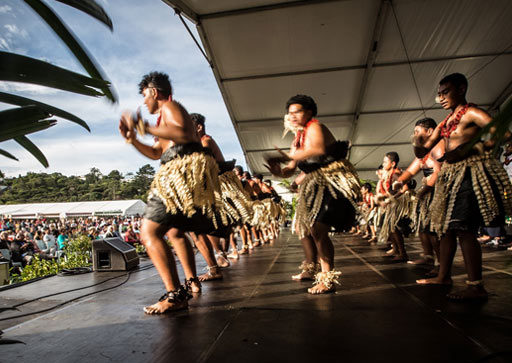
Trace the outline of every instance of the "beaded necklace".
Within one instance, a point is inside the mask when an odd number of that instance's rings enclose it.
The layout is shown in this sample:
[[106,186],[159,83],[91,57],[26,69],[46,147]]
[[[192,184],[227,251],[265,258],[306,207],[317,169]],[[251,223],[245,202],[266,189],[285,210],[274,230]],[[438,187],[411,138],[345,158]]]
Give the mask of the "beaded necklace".
[[428,152],[427,155],[424,156],[421,160],[421,166],[425,165],[425,164],[429,158],[431,153],[432,152]]
[[295,138],[293,142],[293,146],[297,149],[303,148],[303,144],[305,139],[306,132],[309,126],[314,123],[318,123],[318,119],[311,119],[311,120],[307,122],[306,126],[301,130],[297,131],[296,137]]
[[441,136],[448,138],[449,138],[451,134],[457,127],[462,117],[467,111],[469,107],[476,107],[476,105],[471,103],[464,105],[457,113],[454,119],[448,123],[447,122],[453,114],[453,112],[452,112],[443,120],[441,128]]

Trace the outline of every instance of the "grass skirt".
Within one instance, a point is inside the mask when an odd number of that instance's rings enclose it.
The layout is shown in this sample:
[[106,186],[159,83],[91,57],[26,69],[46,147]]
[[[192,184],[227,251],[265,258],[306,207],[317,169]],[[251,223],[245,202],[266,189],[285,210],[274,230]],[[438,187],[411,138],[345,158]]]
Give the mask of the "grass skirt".
[[218,174],[219,170],[215,159],[210,155],[200,152],[195,152],[186,155],[176,156],[162,165],[156,174],[150,188],[148,199],[157,198],[165,204],[167,213],[172,215],[181,214],[186,218],[191,218],[198,212],[211,220],[216,228],[228,224],[227,215],[223,205]]
[[[451,221],[457,195],[468,169],[470,173],[473,190],[484,225],[488,225],[500,215],[500,204],[502,205],[505,215],[512,215],[512,187],[508,176],[502,165],[489,152],[482,155],[474,155],[455,163],[443,163],[442,167],[435,185],[435,190],[433,200],[430,209],[432,211],[431,222],[431,230],[439,235],[445,234]],[[497,192],[493,192],[493,185],[495,190]]]
[[[352,215],[357,208],[356,202],[360,196],[360,186],[356,171],[350,162],[343,160],[334,161],[327,165],[309,173],[307,173],[300,185],[296,206],[295,229],[301,239],[310,233],[310,229],[317,220],[318,216],[327,200],[335,199],[342,203],[345,198],[349,208],[351,203],[353,210]],[[344,213],[348,211],[339,209],[337,210],[340,219],[342,221]]]

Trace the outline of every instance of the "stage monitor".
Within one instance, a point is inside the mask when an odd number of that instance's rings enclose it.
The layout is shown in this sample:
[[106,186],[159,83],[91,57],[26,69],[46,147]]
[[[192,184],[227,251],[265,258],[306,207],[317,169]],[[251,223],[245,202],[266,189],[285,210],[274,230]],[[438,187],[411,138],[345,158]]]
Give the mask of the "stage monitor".
[[93,253],[93,271],[124,271],[129,270],[139,265],[139,257],[136,251],[135,247],[123,241],[122,239],[117,237],[113,238],[107,238],[92,241]]

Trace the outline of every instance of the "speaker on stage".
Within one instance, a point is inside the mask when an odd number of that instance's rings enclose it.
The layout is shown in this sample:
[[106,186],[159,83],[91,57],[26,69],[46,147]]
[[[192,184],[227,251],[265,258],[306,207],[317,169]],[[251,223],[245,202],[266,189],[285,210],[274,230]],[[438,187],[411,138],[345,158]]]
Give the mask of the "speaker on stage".
[[124,271],[129,270],[139,265],[139,257],[135,249],[136,248],[117,237],[112,238],[107,238],[92,241],[93,269],[95,271]]

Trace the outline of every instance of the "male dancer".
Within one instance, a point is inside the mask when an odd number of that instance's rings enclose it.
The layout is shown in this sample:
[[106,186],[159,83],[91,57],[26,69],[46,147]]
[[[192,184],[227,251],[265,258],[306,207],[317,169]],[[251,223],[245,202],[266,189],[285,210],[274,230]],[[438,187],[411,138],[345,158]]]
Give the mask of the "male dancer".
[[[297,167],[306,173],[300,184],[296,210],[296,229],[301,239],[308,241],[313,240],[317,248],[322,271],[316,274],[314,286],[307,291],[311,294],[321,294],[335,291],[335,284],[341,272],[334,270],[334,247],[329,237],[329,232],[333,226],[340,231],[349,228],[354,224],[356,201],[360,193],[360,187],[358,178],[352,165],[345,159],[348,149],[348,143],[337,141],[327,127],[313,118],[317,113],[317,105],[311,97],[304,95],[296,95],[288,100],[286,106],[287,114],[284,121],[297,133],[289,154],[285,153],[278,149],[281,156],[267,158],[268,168],[273,175],[286,178],[293,175]],[[283,161],[288,163],[286,167],[280,168]]]
[[[436,234],[430,231],[430,206],[434,192],[434,185],[441,167],[442,163],[438,161],[444,154],[444,142],[441,141],[425,156],[421,158],[415,158],[409,166],[394,185],[394,189],[399,189],[419,172],[422,171],[424,176],[421,188],[417,192],[416,196],[418,200],[416,211],[416,229],[422,245],[423,250],[423,254],[421,258],[413,261],[408,261],[408,263],[415,264],[420,264],[433,265],[435,261],[434,252],[439,262],[439,240]],[[437,125],[433,119],[429,118],[425,118],[416,122],[414,132],[414,137],[424,140],[431,136]],[[428,273],[437,275],[438,266]]]
[[379,233],[379,238],[381,242],[387,242],[388,238],[391,240],[393,248],[393,262],[404,262],[408,260],[408,256],[405,247],[404,238],[403,234],[408,234],[410,219],[407,217],[410,215],[411,203],[410,194],[407,186],[403,186],[398,193],[394,193],[392,189],[393,182],[396,182],[402,173],[401,169],[398,168],[399,158],[399,154],[393,151],[387,153],[383,159],[383,168],[387,176],[381,184],[381,187],[384,191],[387,198],[385,203],[386,205],[384,220],[381,231]]
[[[437,278],[418,280],[418,284],[452,284],[451,268],[456,250],[458,237],[461,247],[468,276],[465,289],[448,294],[447,298],[460,300],[487,298],[487,292],[483,286],[482,273],[482,253],[477,238],[477,230],[480,225],[490,225],[502,222],[503,216],[512,214],[512,199],[503,197],[512,193],[512,188],[508,177],[503,167],[491,153],[485,151],[480,142],[472,148],[467,147],[482,128],[489,124],[492,119],[485,111],[466,101],[467,79],[458,72],[444,77],[439,83],[438,98],[443,108],[452,111],[425,142],[415,140],[416,145],[415,149],[417,157],[424,157],[440,140],[444,140],[446,153],[443,157],[444,162],[439,173],[431,206],[431,229],[441,235],[440,252],[440,269]],[[484,146],[488,149],[494,145],[495,140],[491,139]]]
[[[184,286],[180,286],[177,270],[172,252],[163,238],[167,232],[179,256],[188,252],[181,250],[187,242],[184,237],[184,231],[194,231],[200,233],[207,233],[214,229],[223,220],[220,193],[220,187],[217,176],[218,168],[214,158],[204,152],[190,116],[182,105],[172,99],[172,88],[167,74],[152,71],[143,77],[139,85],[139,91],[144,97],[144,102],[150,113],[160,115],[156,126],[138,125],[146,131],[156,137],[157,141],[151,146],[141,143],[137,138],[134,118],[132,112],[125,112],[121,117],[119,128],[121,135],[141,153],[152,159],[161,159],[162,165],[152,182],[141,230],[141,239],[166,288],[166,292],[156,303],[143,309],[148,314],[156,314],[174,310],[187,308],[189,296]],[[181,260],[193,262],[189,255]]]
[[[222,153],[216,142],[211,136],[206,134],[205,123],[205,117],[200,114],[194,113],[190,115],[196,126],[196,130],[203,146],[211,151],[215,158],[219,166],[219,174],[224,210],[225,208],[229,221],[229,225],[222,228],[214,233],[209,235],[208,239],[217,253],[217,264],[221,267],[228,267],[230,264],[225,252],[220,243],[220,237],[224,238],[228,242],[231,238],[233,233],[231,228],[236,224],[249,220],[250,214],[249,198],[246,198],[243,192],[243,188],[239,180],[233,170],[235,161],[226,162]],[[205,281],[219,273],[217,266],[209,266],[207,274],[200,276],[200,280]],[[210,273],[212,268],[215,269],[214,273]]]

